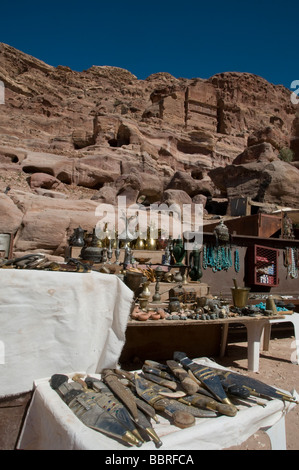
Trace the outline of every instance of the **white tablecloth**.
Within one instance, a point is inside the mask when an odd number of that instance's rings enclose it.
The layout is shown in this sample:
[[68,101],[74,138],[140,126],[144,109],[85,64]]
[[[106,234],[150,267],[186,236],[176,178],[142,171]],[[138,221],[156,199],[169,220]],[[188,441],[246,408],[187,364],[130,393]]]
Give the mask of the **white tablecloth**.
[[86,273],[71,273],[17,269],[0,269],[0,396],[14,395],[32,390],[34,380],[41,377],[46,377],[56,373],[66,373],[77,370],[82,370],[88,373],[97,373],[105,367],[115,367],[125,342],[125,333],[133,295],[132,291],[116,276],[94,272]]
[[[45,378],[37,381],[33,398],[23,428],[18,445],[19,449],[30,450],[108,450],[112,451],[135,450],[145,450],[156,451],[155,445],[152,441],[144,443],[141,448],[133,447],[126,447],[122,444],[98,432],[88,428],[79,420],[50,386],[49,379]],[[169,450],[179,451],[194,450],[219,450],[240,444],[261,428],[267,428],[276,424],[295,405],[290,403],[284,403],[280,400],[274,400],[269,401],[264,400],[265,406],[261,406],[253,402],[253,405],[238,405],[239,411],[235,417],[220,416],[211,418],[196,418],[196,425],[182,430],[170,424],[169,420],[159,416],[160,424],[152,424],[164,445],[158,449],[162,451]],[[216,365],[206,358],[202,358],[194,360],[200,364]]]

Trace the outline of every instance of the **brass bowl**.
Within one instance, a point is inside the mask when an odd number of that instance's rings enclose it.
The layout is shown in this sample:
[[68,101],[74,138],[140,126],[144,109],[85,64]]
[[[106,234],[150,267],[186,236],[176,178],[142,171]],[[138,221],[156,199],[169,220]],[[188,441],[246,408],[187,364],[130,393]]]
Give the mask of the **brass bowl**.
[[135,257],[135,260],[140,264],[145,264],[152,259],[150,258],[139,258]]

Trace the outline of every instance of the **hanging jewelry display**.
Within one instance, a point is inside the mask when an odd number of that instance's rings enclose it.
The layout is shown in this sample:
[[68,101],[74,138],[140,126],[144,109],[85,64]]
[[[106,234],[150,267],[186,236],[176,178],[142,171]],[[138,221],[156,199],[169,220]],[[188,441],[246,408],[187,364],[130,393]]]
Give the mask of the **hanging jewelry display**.
[[283,217],[282,224],[282,237],[286,239],[293,239],[295,238],[292,221],[286,212],[285,212]]
[[234,257],[234,264],[235,272],[239,272],[240,268],[240,261],[238,248],[235,248]]
[[[216,227],[214,231],[215,239],[215,243],[205,244],[203,247],[203,258],[202,265],[203,269],[208,269],[206,268],[211,267],[214,272],[225,270],[226,272],[233,264],[232,257],[232,253],[231,238],[227,227],[222,220]],[[234,254],[234,267],[236,272],[238,272],[240,268],[239,255],[237,248],[236,247]]]
[[216,244],[218,244],[218,242],[226,243],[230,241],[230,236],[228,228],[224,223],[222,219],[219,224],[215,227],[214,234],[216,238]]
[[227,271],[232,265],[232,260],[231,249],[230,245],[226,246],[219,246],[208,244],[203,246],[203,262],[202,264],[204,269],[211,267],[214,272],[225,270]]
[[291,278],[296,279],[298,278],[298,267],[297,269],[298,263],[298,253],[296,248],[291,248],[291,266],[289,270],[289,274]]
[[[284,251],[284,264],[287,268],[287,273],[290,278],[294,279],[298,279],[298,252],[297,248],[287,247]],[[282,237],[286,239],[295,239],[295,235],[294,233],[292,220],[290,218],[285,212],[284,214],[282,224]]]
[[297,248],[287,247],[284,252],[284,265],[287,269],[287,275],[293,279],[297,279],[298,277],[298,252]]

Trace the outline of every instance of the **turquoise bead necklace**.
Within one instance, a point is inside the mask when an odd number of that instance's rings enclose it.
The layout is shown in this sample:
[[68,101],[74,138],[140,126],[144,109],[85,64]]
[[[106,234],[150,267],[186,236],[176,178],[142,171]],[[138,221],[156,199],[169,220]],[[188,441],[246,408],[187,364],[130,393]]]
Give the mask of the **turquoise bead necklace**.
[[[206,268],[211,267],[214,272],[225,270],[226,271],[233,265],[232,258],[232,251],[229,245],[216,246],[208,244],[203,246],[203,259],[202,263],[203,269],[208,269]],[[239,257],[239,253],[237,248],[234,253],[234,267],[236,272],[239,272],[240,266]]]

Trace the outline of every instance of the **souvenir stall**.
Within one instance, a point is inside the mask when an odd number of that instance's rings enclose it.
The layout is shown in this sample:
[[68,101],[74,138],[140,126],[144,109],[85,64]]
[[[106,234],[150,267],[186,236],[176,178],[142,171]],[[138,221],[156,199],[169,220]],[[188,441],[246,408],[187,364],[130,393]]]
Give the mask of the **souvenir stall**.
[[[272,439],[273,448],[285,448],[284,417],[298,402],[297,392],[279,390],[264,383],[225,369],[202,354],[195,334],[206,327],[219,331],[214,337],[216,346],[224,351],[228,323],[245,323],[248,333],[248,365],[254,370],[263,328],[270,321],[294,314],[286,304],[279,305],[269,291],[264,304],[250,301],[251,289],[244,285],[245,267],[241,257],[242,241],[221,221],[203,240],[203,248],[194,244],[191,251],[186,251],[183,239],[140,239],[120,241],[117,237],[98,238],[95,231],[87,233],[79,226],[71,238],[64,263],[52,263],[44,255],[34,255],[3,261],[1,265],[1,315],[5,325],[5,355],[4,366],[7,379],[1,386],[1,395],[20,393],[32,389],[33,395],[17,445],[18,449],[98,449],[117,450],[160,449],[164,450],[221,449],[240,444],[260,428],[265,429],[270,436],[279,435],[279,440]],[[208,270],[215,275],[225,273],[230,279],[229,297],[218,285],[217,295],[211,294],[211,286],[203,280]],[[135,353],[139,359],[134,370],[126,366]],[[143,353],[141,343],[135,341],[141,331],[146,338]],[[170,338],[168,348],[162,348],[166,335]],[[179,331],[180,341],[176,342],[174,331]],[[188,330],[196,332],[191,341]],[[211,337],[200,345],[205,348]],[[154,347],[146,347],[154,339]],[[268,276],[275,274],[275,267]],[[292,238],[289,247],[296,242]]]

